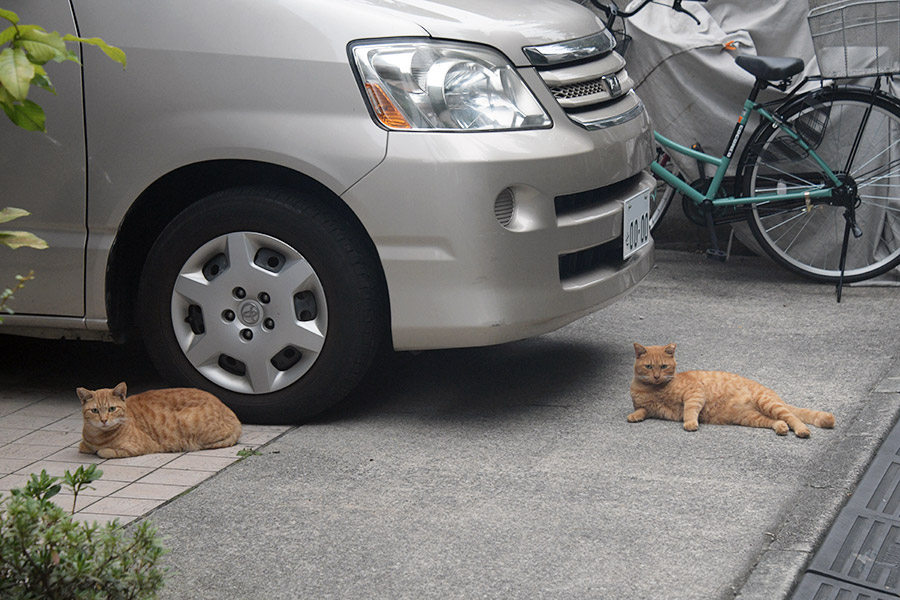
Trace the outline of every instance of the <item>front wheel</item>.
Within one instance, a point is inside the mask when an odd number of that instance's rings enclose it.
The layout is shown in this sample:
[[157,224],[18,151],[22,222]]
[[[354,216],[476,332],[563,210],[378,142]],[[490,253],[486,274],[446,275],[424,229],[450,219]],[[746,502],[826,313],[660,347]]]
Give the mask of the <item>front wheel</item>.
[[[844,282],[856,282],[883,274],[900,263],[900,105],[889,97],[858,88],[831,88],[814,92],[796,101],[782,113],[783,118],[808,141],[815,151],[842,180],[854,183],[858,191],[858,205],[855,210],[856,220],[863,233],[861,238],[850,237]],[[762,248],[777,262],[792,271],[817,281],[835,283],[840,277],[840,258],[845,226],[845,206],[802,201],[753,204],[748,212],[749,227]],[[818,163],[779,129],[767,123],[759,127],[748,143],[741,160],[744,197],[819,189],[827,185],[827,178]],[[850,152],[858,138],[856,155]]]
[[[675,188],[669,185],[661,178],[654,174],[655,184],[655,188],[651,194],[650,205],[650,226],[651,234],[655,233],[665,214],[669,207],[676,192]],[[657,160],[658,164],[667,170],[682,179],[681,173],[677,166],[668,153],[660,150]]]
[[386,313],[381,274],[372,250],[357,226],[316,198],[286,190],[259,188],[240,188],[214,194],[185,209],[161,234],[148,255],[141,277],[137,319],[150,356],[160,372],[172,383],[208,389],[225,402],[244,422],[287,423],[303,421],[337,402],[354,387],[366,372],[386,333]]

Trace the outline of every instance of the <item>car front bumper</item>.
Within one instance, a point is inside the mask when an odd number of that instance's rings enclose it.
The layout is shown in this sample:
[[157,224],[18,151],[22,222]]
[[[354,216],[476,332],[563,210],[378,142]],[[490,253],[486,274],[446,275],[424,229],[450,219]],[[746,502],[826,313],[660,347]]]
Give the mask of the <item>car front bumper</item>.
[[[646,167],[650,161],[649,123],[646,116],[604,131],[586,131],[567,121],[547,130],[478,134],[390,133],[386,159],[343,196],[365,225],[378,250],[388,285],[394,346],[398,351],[488,345],[521,339],[557,329],[618,299],[648,274],[654,262],[653,242],[624,261],[622,257],[623,200],[655,185]],[[499,195],[508,200],[511,192],[516,202],[507,226],[500,223],[509,212],[496,205]]]

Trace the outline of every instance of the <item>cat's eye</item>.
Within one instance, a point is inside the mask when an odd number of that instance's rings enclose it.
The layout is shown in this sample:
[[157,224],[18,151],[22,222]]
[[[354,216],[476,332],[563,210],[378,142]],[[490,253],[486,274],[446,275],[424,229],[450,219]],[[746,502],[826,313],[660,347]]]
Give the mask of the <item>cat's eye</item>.
[[668,367],[668,365],[667,364],[663,364],[659,367],[661,367],[661,369],[667,369]]
[[99,414],[99,409],[95,408],[91,408],[93,409],[90,409],[90,412],[94,414]]
[[113,412],[118,409],[114,406],[111,406],[108,408],[108,412]]
[[644,366],[647,368],[648,369],[652,369],[652,364],[648,364]]

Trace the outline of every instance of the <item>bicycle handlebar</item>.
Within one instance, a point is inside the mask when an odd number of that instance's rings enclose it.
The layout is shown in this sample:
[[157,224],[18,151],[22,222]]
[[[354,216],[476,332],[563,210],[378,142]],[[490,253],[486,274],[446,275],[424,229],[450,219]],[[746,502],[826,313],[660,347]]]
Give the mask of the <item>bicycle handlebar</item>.
[[[610,4],[602,4],[600,0],[590,0],[592,4],[606,15],[607,20],[606,24],[607,28],[612,29],[612,26],[617,18],[628,18],[636,14],[646,6],[656,0],[644,0],[634,9],[630,11],[624,11],[619,9],[614,0],[608,0]],[[673,0],[673,4],[670,8],[676,12],[680,12],[687,15],[700,25],[699,19],[686,9],[682,7],[682,1],[690,1],[705,2],[708,0]]]

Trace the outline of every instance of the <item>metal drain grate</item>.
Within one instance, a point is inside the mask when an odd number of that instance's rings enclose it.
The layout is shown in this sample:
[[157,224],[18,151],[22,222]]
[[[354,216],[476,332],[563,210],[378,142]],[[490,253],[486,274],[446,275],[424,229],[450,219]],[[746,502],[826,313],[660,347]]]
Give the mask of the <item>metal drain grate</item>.
[[814,557],[806,573],[792,596],[792,600],[849,600],[869,598],[876,600],[900,597],[900,423],[886,438],[847,504],[840,513]]

